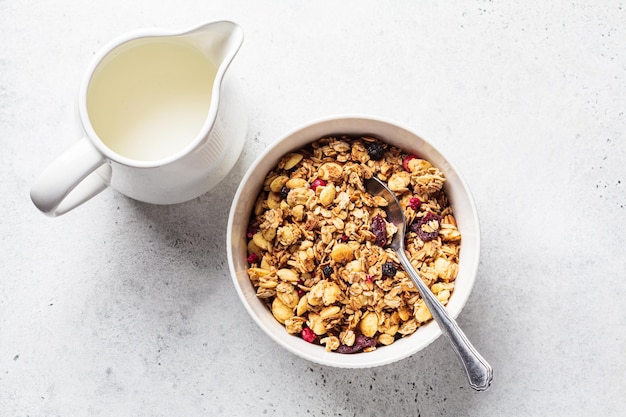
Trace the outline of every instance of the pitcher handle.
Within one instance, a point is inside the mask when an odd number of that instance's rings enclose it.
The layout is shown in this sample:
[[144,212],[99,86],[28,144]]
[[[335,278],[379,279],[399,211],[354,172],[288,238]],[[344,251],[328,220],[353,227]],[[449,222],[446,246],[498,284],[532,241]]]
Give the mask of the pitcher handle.
[[[87,138],[82,138],[63,153],[42,172],[31,188],[30,197],[37,208],[45,214],[53,217],[61,215],[79,206],[107,188],[110,177],[110,168],[103,156],[90,142]],[[96,171],[100,168],[108,170],[104,178]]]

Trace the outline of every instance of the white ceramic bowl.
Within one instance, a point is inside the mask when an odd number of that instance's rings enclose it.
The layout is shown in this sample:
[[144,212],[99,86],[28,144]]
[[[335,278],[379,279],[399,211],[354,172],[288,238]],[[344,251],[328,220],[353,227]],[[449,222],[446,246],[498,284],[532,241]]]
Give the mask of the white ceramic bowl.
[[458,273],[455,289],[447,306],[448,311],[453,317],[457,317],[470,295],[475,280],[479,262],[480,242],[479,225],[476,208],[467,185],[453,165],[434,147],[416,134],[396,123],[369,116],[334,116],[312,122],[293,130],[267,147],[246,172],[235,195],[230,212],[227,231],[227,249],[229,266],[234,284],[242,302],[251,316],[267,335],[284,348],[301,357],[316,363],[336,367],[352,368],[371,367],[388,364],[412,355],[424,348],[442,334],[434,320],[419,328],[414,334],[396,341],[392,345],[380,347],[373,352],[352,354],[342,354],[326,351],[324,347],[308,343],[299,337],[288,334],[283,325],[277,322],[269,310],[256,296],[256,292],[247,275],[247,227],[254,203],[266,176],[284,154],[298,149],[324,136],[335,134],[366,134],[376,136],[390,144],[423,157],[444,172],[447,179],[445,186],[462,238]]

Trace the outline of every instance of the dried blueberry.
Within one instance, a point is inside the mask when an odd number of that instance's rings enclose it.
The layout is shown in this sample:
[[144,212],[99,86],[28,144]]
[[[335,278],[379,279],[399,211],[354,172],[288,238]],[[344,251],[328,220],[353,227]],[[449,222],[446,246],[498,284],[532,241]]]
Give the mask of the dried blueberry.
[[285,186],[283,186],[280,191],[280,195],[282,199],[286,199],[289,193],[289,188]]
[[387,262],[382,265],[382,274],[383,276],[392,277],[396,275],[397,269],[395,265],[391,262]]
[[367,146],[367,150],[368,154],[372,160],[379,160],[383,158],[384,156],[384,148],[381,144],[377,143],[372,143]]
[[383,247],[386,245],[387,241],[386,220],[385,222],[384,218],[379,214],[372,218],[372,222],[370,227],[370,231],[375,235],[375,243],[379,246]]
[[330,277],[333,272],[334,272],[333,268],[329,265],[325,265],[322,270],[323,274],[326,278]]
[[438,236],[440,225],[441,217],[433,212],[428,212],[425,216],[421,218],[415,223],[410,226],[410,230],[416,233],[422,241],[426,242],[434,239]]

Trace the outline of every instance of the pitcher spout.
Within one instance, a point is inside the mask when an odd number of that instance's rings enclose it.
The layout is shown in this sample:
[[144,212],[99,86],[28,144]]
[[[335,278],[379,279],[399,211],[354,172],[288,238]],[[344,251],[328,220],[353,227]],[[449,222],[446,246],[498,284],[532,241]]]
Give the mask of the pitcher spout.
[[237,53],[243,42],[244,37],[242,28],[234,22],[228,21],[218,21],[204,24],[181,35],[189,42],[205,53],[217,68],[217,79],[221,78]]

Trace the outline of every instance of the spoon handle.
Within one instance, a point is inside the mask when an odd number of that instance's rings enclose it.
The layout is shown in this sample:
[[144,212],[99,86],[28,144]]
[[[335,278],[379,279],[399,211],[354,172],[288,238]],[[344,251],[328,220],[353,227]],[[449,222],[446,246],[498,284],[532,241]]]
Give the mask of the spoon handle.
[[403,250],[399,250],[398,254],[404,268],[416,285],[430,312],[444,334],[448,337],[466,372],[471,387],[478,391],[483,391],[488,389],[491,383],[493,375],[493,371],[491,366],[487,362],[477,351],[470,342],[455,321],[448,313],[446,309],[439,301],[422,280],[414,269]]

